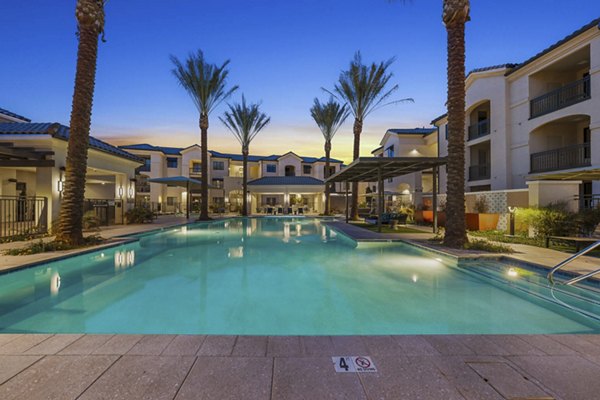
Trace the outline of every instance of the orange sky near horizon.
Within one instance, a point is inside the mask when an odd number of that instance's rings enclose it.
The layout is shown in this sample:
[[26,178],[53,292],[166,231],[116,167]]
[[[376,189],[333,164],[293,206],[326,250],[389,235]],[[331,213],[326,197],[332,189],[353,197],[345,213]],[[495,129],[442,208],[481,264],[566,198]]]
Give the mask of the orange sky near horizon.
[[[324,140],[322,134],[315,126],[301,125],[273,125],[268,126],[255,138],[250,147],[250,154],[257,155],[285,154],[289,151],[304,156],[320,157],[324,155]],[[150,131],[146,130],[141,132],[133,128],[98,127],[91,135],[115,145],[123,145],[141,143],[147,143],[158,146],[181,147],[186,147],[200,142],[199,130],[179,126],[177,127],[158,127]],[[396,128],[408,128],[421,127],[417,124],[397,126],[391,122],[382,124],[380,120],[371,125],[366,121],[361,137],[361,156],[371,156],[371,151],[378,147],[381,140],[387,129]],[[222,152],[233,153],[241,153],[240,146],[234,136],[219,123],[215,124],[209,128],[209,149]],[[340,128],[332,143],[332,157],[350,163],[353,158],[353,139],[351,118]]]

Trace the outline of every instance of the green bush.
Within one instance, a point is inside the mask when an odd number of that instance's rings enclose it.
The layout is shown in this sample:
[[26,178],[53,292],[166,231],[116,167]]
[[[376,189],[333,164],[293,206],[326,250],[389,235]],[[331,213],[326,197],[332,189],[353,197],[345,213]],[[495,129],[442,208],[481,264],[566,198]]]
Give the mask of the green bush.
[[5,250],[3,254],[11,256],[28,255],[46,252],[69,250],[81,247],[85,247],[97,245],[103,243],[104,239],[97,235],[90,235],[92,236],[85,237],[82,246],[71,246],[59,241],[51,241],[45,242],[41,240],[33,242],[24,247]]
[[586,209],[582,210],[577,214],[576,218],[576,222],[578,226],[580,233],[585,236],[591,236],[600,222],[600,208],[596,208],[592,209]]
[[136,207],[129,210],[125,213],[127,224],[132,224],[151,223],[154,218],[154,213],[150,209],[143,207]]
[[83,216],[83,228],[87,230],[98,230],[101,224],[101,221],[96,214],[97,213],[93,210],[88,210],[90,211],[85,212]]
[[516,217],[520,223],[524,223],[533,228],[536,238],[545,238],[549,236],[571,236],[577,234],[579,228],[577,215],[567,209],[567,203],[555,203],[547,206],[534,208],[523,209],[519,208],[516,213]]
[[471,250],[484,251],[494,253],[512,253],[515,251],[511,247],[501,244],[491,243],[484,239],[473,239],[464,245],[465,250]]

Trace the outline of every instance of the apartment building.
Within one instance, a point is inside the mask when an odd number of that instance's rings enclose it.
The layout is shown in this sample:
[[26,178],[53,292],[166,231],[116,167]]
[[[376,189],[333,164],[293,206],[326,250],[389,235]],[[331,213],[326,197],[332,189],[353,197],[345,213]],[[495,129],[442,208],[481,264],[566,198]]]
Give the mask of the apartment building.
[[[45,232],[58,217],[64,188],[66,157],[69,134],[69,127],[56,123],[36,123],[27,118],[4,109],[0,108],[0,238],[30,233]],[[133,207],[135,169],[141,165],[141,160],[130,153],[90,136],[86,176],[85,199],[85,211],[95,212],[103,225],[123,223],[126,210]]]
[[[485,197],[492,211],[506,215],[508,206],[528,206],[545,205],[555,202],[567,202],[572,209],[596,206],[600,199],[600,17],[520,64],[506,64],[477,69],[470,72],[466,78],[465,173],[467,208],[472,207],[476,197]],[[435,156],[448,156],[447,117],[445,113],[432,121],[433,129],[389,129],[382,139],[381,146],[373,151],[374,156],[388,157]],[[431,188],[431,175],[425,173],[399,177],[384,183],[387,195],[411,194],[400,198],[416,205],[427,205]],[[441,167],[439,181],[442,203],[446,189],[447,175],[445,167]]]
[[[259,156],[250,154],[248,165],[248,193],[244,194],[242,190],[243,158],[241,154],[232,154],[209,150],[208,183],[212,186],[209,190],[209,206],[213,212],[223,211],[238,211],[241,206],[244,195],[248,196],[251,213],[265,212],[267,208],[282,208],[287,213],[291,207],[295,212],[299,206],[306,212],[319,213],[324,211],[325,171],[325,158],[300,156],[292,152],[281,155]],[[146,144],[134,144],[120,147],[143,159],[146,163],[138,169],[136,196],[138,202],[145,203],[162,212],[184,212],[188,194],[184,188],[170,186],[147,182],[148,178],[183,176],[201,179],[201,146],[195,145],[184,148],[163,147]],[[333,187],[332,206],[343,210],[342,196],[335,196],[343,190],[339,184]],[[198,209],[200,202],[200,192],[192,190],[190,194],[193,212]],[[330,173],[332,174],[342,169],[342,160],[330,159]]]

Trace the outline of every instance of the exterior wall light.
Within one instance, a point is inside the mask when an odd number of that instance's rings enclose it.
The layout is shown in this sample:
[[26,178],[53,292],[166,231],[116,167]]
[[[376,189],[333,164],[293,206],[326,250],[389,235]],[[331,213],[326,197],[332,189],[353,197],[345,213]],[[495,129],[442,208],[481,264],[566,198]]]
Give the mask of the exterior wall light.
[[122,186],[119,186],[118,190],[118,194],[121,199],[123,196],[124,191]]
[[59,197],[62,197],[62,194],[64,190],[64,177],[63,172],[65,171],[65,167],[60,167],[59,170],[59,178],[57,182],[57,190],[59,194]]

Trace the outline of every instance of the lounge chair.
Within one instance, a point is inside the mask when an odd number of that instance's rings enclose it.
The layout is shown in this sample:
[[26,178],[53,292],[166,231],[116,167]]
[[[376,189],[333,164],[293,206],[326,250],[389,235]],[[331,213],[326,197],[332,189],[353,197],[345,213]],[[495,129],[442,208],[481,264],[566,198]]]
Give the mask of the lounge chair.
[[271,207],[267,207],[266,209],[266,213],[269,214],[273,214],[274,209]]
[[288,215],[292,215],[293,213],[293,209],[292,207],[288,207],[287,209],[287,213]]
[[277,214],[283,214],[283,207],[278,207],[277,210]]
[[297,211],[298,211],[298,215],[302,215],[304,214],[304,210],[303,207],[299,207]]

